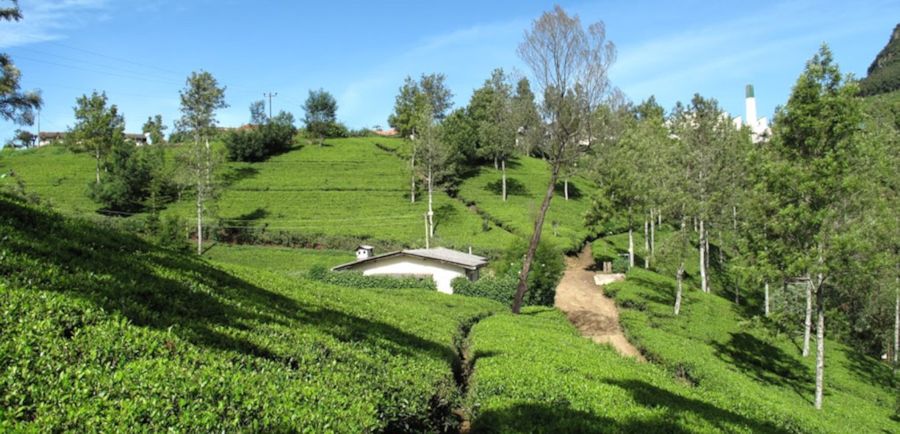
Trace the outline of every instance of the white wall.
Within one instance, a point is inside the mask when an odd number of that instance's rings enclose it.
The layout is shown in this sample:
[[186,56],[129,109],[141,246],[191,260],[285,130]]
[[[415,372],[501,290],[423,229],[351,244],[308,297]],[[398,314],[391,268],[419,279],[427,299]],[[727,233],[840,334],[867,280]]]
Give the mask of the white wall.
[[405,256],[398,256],[357,265],[354,269],[361,272],[365,275],[431,275],[436,284],[438,291],[452,295],[451,281],[457,277],[466,277],[464,268],[431,260]]

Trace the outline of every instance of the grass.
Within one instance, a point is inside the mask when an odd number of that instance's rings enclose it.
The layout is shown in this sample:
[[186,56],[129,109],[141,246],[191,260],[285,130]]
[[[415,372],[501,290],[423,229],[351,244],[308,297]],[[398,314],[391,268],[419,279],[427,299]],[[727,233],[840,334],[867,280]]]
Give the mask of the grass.
[[[607,286],[607,294],[614,296],[620,310],[620,320],[630,339],[651,360],[712,396],[719,395],[742,403],[750,418],[776,420],[785,429],[806,432],[840,432],[850,421],[861,432],[900,432],[900,424],[894,415],[898,381],[888,367],[835,341],[826,340],[825,404],[821,413],[813,408],[815,357],[802,357],[794,336],[782,333],[764,318],[755,293],[743,294],[741,306],[733,303],[733,294],[724,291],[728,277],[723,271],[712,270],[712,294],[699,293],[698,251],[692,247],[686,259],[686,288],[680,316],[673,315],[675,284],[673,258],[659,257],[664,262],[653,265],[663,274],[637,267],[628,272],[626,281]],[[627,234],[620,234],[603,239],[620,251],[627,250]],[[635,233],[636,252],[643,251],[643,234]],[[664,243],[672,233],[657,232],[657,243]]]
[[217,244],[206,251],[204,255],[208,260],[221,264],[232,264],[294,276],[301,275],[317,266],[328,268],[355,260],[355,253],[342,250],[329,250],[301,249],[267,246]]
[[[482,167],[476,176],[467,179],[460,187],[459,195],[464,201],[472,203],[484,214],[502,223],[504,227],[521,236],[530,236],[534,226],[535,218],[547,189],[550,173],[546,162],[539,159],[528,157],[521,157],[507,165],[509,194],[506,202],[503,201],[499,185],[501,178],[501,172],[490,167]],[[575,176],[569,183],[570,199],[565,201],[560,182],[550,206],[545,222],[543,237],[565,251],[577,251],[583,242],[592,235],[585,227],[583,218],[590,205],[590,197],[594,189],[588,181]]]
[[750,415],[743,402],[725,396],[713,395],[676,379],[668,372],[656,366],[622,358],[611,347],[599,345],[579,336],[560,311],[546,308],[528,308],[520,317],[500,313],[482,321],[472,329],[470,352],[474,366],[467,403],[474,414],[473,432],[523,432],[630,432],[653,433],[706,432],[791,432],[779,421],[762,415]]
[[201,259],[158,248],[128,234],[108,230],[83,220],[66,218],[0,195],[0,318],[0,431],[118,431],[140,426],[149,431],[303,431],[308,432],[439,431],[456,422],[449,409],[459,400],[452,369],[457,362],[455,342],[461,324],[505,307],[493,302],[418,290],[354,290],[236,265],[214,266]]
[[[409,174],[407,163],[394,153],[403,153],[407,144],[399,139],[366,137],[330,140],[323,146],[307,145],[258,163],[224,163],[219,174],[220,196],[212,206],[215,221],[231,229],[300,234],[318,244],[325,244],[336,247],[363,241],[384,246],[424,247],[424,215],[427,206],[420,191],[416,204],[409,201]],[[88,154],[71,152],[58,145],[27,151],[4,151],[0,160],[0,172],[14,171],[25,182],[26,191],[34,193],[66,213],[79,215],[95,213],[100,207],[88,199],[85,192],[94,175],[93,161]],[[433,244],[463,250],[472,246],[477,253],[492,255],[511,245],[516,236],[480,216],[442,191],[435,195],[436,224]],[[162,214],[177,215],[190,222],[196,212],[188,189],[183,200],[170,205]],[[167,159],[172,163],[179,147],[167,148]],[[12,185],[12,178],[0,179],[0,185]]]

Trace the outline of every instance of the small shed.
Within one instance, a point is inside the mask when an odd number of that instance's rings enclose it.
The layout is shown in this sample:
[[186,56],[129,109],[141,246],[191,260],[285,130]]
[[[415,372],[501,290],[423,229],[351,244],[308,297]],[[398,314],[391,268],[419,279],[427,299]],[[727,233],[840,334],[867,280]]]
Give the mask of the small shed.
[[332,271],[343,271],[352,270],[362,272],[363,275],[383,275],[403,277],[431,277],[435,282],[437,289],[441,292],[452,294],[453,290],[451,284],[452,280],[458,277],[465,277],[472,281],[479,279],[479,272],[487,263],[486,258],[446,248],[414,249],[396,251],[374,256],[371,246],[358,246],[357,251],[357,261],[333,267]]

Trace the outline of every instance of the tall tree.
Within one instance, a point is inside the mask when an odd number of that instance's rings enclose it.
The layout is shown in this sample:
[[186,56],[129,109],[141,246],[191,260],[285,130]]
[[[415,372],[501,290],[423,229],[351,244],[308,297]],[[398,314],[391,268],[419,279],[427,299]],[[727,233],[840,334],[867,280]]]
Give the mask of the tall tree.
[[[42,107],[42,100],[39,92],[32,91],[28,92],[21,91],[20,86],[21,72],[14,64],[9,56],[4,53],[0,53],[0,118],[21,125],[32,125],[34,120],[34,112]],[[18,21],[23,18],[17,0],[12,0],[12,6],[0,8],[0,21]]]
[[330,93],[322,89],[317,90],[310,90],[309,95],[303,107],[305,112],[304,121],[307,130],[313,137],[317,138],[320,146],[324,143],[324,138],[328,136],[337,123],[336,117],[336,113],[338,106],[336,101]]
[[479,143],[478,150],[481,155],[494,162],[495,168],[501,169],[502,200],[507,201],[507,190],[506,163],[516,150],[516,143],[517,129],[512,110],[512,90],[506,75],[502,69],[495,69],[490,77],[481,88],[475,90],[469,105],[470,115],[476,122],[476,136]]
[[421,123],[422,126],[416,149],[416,159],[419,163],[418,168],[419,176],[425,180],[427,188],[428,200],[428,205],[426,217],[428,225],[426,246],[430,246],[430,239],[434,237],[434,230],[435,226],[433,204],[433,194],[435,186],[441,182],[443,177],[453,171],[450,163],[451,151],[442,139],[438,125],[430,118],[430,114],[426,113],[425,118]]
[[427,96],[428,102],[431,108],[432,117],[435,121],[440,122],[444,119],[453,105],[452,100],[453,94],[446,85],[446,76],[442,73],[434,73],[430,74],[423,74],[419,81],[419,86],[422,92]]
[[145,134],[149,134],[151,143],[155,145],[164,143],[164,131],[168,128],[163,123],[161,114],[158,114],[153,117],[148,117],[148,120],[144,124],[141,131]]
[[266,105],[264,100],[258,100],[251,103],[249,107],[250,113],[250,125],[262,125],[268,122],[268,117],[266,113]]
[[531,90],[530,84],[527,78],[523,77],[516,84],[515,94],[512,96],[511,107],[513,121],[516,128],[516,150],[526,155],[531,155],[536,145],[542,138],[540,137],[541,129],[541,120],[535,100],[534,94]]
[[854,202],[858,194],[851,163],[858,150],[856,136],[861,124],[861,108],[855,83],[841,74],[827,46],[823,45],[809,62],[794,86],[786,106],[776,113],[772,147],[778,158],[768,166],[766,186],[780,212],[776,228],[788,273],[806,277],[815,296],[816,360],[816,379],[815,408],[822,409],[824,380],[826,289],[840,281],[839,275],[847,259],[848,248],[854,244],[851,228],[854,217]]
[[[413,148],[410,154],[410,201],[415,203],[415,197],[417,170],[416,164],[417,146],[416,139],[421,130],[426,127],[423,122],[433,123],[436,119],[434,115],[433,102],[442,105],[445,110],[449,109],[449,99],[452,95],[443,86],[444,74],[431,74],[427,76],[423,74],[422,82],[417,82],[407,75],[395,99],[394,111],[388,118],[389,125],[397,130],[400,136],[411,140]],[[425,77],[433,77],[428,80],[428,88],[424,85]]]
[[[542,146],[550,164],[550,177],[547,190],[536,218],[533,232],[522,268],[512,308],[513,313],[519,314],[528,285],[527,280],[541,236],[543,225],[555,188],[561,168],[577,153],[572,151],[582,146],[583,123],[601,103],[609,91],[607,71],[615,56],[615,47],[605,39],[605,28],[602,22],[594,23],[584,29],[578,16],[571,17],[557,5],[552,12],[546,12],[531,25],[518,49],[518,54],[530,68],[543,97],[542,111],[545,131]],[[579,98],[578,93],[583,94],[584,98]]]
[[95,159],[95,184],[101,184],[101,168],[103,160],[111,148],[124,140],[124,134],[125,122],[116,105],[108,105],[108,100],[105,92],[94,91],[90,96],[83,95],[77,99],[74,111],[76,123],[70,132],[68,139],[72,145],[92,152]]
[[180,91],[181,108],[182,116],[178,123],[180,129],[193,135],[194,141],[185,154],[184,164],[196,188],[197,222],[197,253],[202,255],[203,227],[203,216],[206,205],[206,200],[212,196],[213,190],[212,176],[215,168],[216,160],[209,142],[209,137],[214,134],[217,123],[215,112],[219,109],[228,107],[224,97],[226,88],[220,85],[211,73],[204,71],[194,72],[187,78],[185,88]]

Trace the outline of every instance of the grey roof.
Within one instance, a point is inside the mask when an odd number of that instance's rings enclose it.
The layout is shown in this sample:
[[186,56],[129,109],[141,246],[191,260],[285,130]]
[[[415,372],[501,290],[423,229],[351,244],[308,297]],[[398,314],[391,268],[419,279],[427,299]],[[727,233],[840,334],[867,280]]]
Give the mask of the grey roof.
[[403,250],[403,252],[408,254],[425,258],[434,259],[461,265],[470,268],[476,268],[485,265],[487,262],[486,258],[454,250],[441,247],[429,249]]
[[395,256],[413,256],[457,265],[467,269],[474,270],[479,268],[487,264],[487,259],[483,257],[440,247],[429,249],[413,249],[391,252],[378,255],[333,267],[332,270],[336,271],[353,268],[356,265]]

